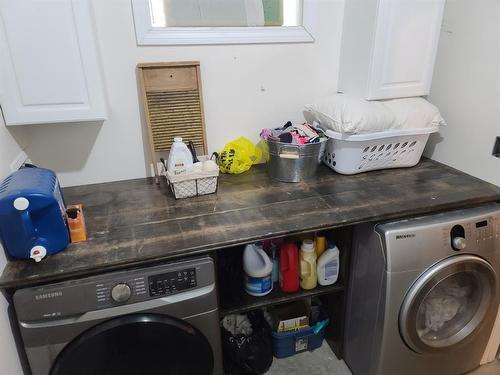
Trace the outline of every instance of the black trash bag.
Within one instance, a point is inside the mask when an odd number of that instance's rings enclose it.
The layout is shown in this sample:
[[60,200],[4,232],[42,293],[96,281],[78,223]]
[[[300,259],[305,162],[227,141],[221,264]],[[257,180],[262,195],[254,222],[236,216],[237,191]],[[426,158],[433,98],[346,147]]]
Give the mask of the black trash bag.
[[247,315],[252,325],[253,332],[249,337],[242,334],[233,335],[222,327],[222,341],[224,360],[224,375],[258,375],[263,374],[269,370],[273,360],[273,355],[272,338],[270,330],[261,310],[249,312]]

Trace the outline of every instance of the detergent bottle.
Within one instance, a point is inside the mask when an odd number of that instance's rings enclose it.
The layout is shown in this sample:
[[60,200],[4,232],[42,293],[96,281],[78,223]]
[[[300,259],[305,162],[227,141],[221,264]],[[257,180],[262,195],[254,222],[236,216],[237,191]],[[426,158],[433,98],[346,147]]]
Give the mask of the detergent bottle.
[[187,145],[183,142],[181,137],[175,137],[174,142],[171,147],[168,159],[167,168],[168,172],[173,175],[185,174],[191,171],[193,166],[193,158],[192,154]]
[[281,290],[286,293],[291,293],[299,291],[299,264],[298,249],[296,245],[292,242],[288,242],[283,244],[280,251],[279,272],[279,282]]
[[326,236],[324,232],[317,232],[315,236],[315,251],[317,255],[318,259],[326,249],[327,247],[327,243]]
[[314,242],[310,239],[305,239],[302,243],[300,254],[300,284],[301,288],[306,290],[315,288],[317,285],[317,256],[315,251]]
[[317,267],[318,283],[323,286],[334,284],[338,279],[340,263],[339,250],[334,242],[329,242],[328,248],[320,257],[317,262]]

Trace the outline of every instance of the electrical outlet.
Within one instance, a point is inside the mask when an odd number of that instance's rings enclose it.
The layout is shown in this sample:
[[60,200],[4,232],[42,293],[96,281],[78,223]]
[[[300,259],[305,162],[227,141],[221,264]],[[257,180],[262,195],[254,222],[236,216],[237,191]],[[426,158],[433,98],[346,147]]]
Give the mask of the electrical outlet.
[[493,150],[492,155],[497,157],[500,158],[500,136],[497,136],[496,139]]

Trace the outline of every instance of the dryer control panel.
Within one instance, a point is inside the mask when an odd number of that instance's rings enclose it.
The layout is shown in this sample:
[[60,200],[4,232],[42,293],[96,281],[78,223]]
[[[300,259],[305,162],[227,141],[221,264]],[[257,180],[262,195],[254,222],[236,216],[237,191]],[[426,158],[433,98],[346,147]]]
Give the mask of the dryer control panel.
[[425,269],[432,264],[446,257],[462,253],[476,254],[489,259],[490,255],[496,252],[500,253],[500,203],[422,216],[410,219],[401,220],[377,225],[375,229],[382,240],[383,248],[386,258],[386,267],[392,272],[399,272],[418,269]]
[[478,244],[485,241],[492,240],[494,235],[498,238],[498,228],[494,228],[493,221],[493,219],[485,219],[487,220],[482,220],[475,223],[476,239],[477,244]]
[[454,225],[449,233],[452,248],[456,251],[464,250],[469,251],[486,251],[489,249],[493,249],[495,241],[498,241],[499,235],[499,222],[498,217],[492,216],[488,216],[467,221]]

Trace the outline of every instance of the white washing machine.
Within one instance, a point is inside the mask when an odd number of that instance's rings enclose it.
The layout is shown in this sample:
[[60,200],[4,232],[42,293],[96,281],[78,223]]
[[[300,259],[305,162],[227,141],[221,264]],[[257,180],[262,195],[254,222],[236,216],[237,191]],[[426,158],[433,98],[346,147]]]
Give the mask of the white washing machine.
[[355,229],[352,264],[346,315],[346,325],[345,360],[355,375],[458,375],[473,369],[479,365],[493,327],[499,305],[500,285],[500,204],[455,211],[377,225],[361,225]]
[[141,375],[158,374],[181,375],[219,375],[223,373],[218,309],[213,260],[207,257],[133,270],[116,272],[15,291],[13,298],[17,317],[26,353],[33,375]]

